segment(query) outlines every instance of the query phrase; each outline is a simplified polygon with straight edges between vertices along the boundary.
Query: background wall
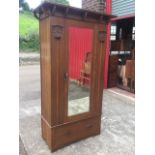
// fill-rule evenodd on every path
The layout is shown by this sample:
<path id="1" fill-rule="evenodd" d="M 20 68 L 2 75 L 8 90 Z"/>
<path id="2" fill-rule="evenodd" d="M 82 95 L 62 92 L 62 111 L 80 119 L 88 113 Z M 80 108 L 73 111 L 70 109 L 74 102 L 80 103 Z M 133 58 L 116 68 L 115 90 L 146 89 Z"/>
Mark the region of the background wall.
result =
<path id="1" fill-rule="evenodd" d="M 127 15 L 132 14 L 135 12 L 135 0 L 112 0 L 112 14 L 115 15 L 119 16 L 123 16 Z"/>
<path id="2" fill-rule="evenodd" d="M 102 13 L 106 11 L 105 9 L 106 7 L 106 0 L 82 0 L 82 8 L 85 9 L 97 12 L 102 12 Z"/>

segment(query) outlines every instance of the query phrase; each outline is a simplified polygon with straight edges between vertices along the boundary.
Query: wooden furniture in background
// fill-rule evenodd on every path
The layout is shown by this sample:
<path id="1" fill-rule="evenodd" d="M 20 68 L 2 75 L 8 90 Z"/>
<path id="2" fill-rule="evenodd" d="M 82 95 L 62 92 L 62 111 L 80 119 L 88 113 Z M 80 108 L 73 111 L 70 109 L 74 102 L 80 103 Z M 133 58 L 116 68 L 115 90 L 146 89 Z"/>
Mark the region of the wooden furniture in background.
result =
<path id="1" fill-rule="evenodd" d="M 131 81 L 131 92 L 132 90 L 135 94 L 135 60 L 133 60 L 132 74 Z"/>
<path id="2" fill-rule="evenodd" d="M 130 80 L 130 87 L 131 91 L 134 91 L 135 88 L 134 87 L 135 83 L 134 85 L 135 81 L 135 60 L 127 60 L 126 63 L 126 74 L 125 75 L 128 80 Z"/>
<path id="3" fill-rule="evenodd" d="M 117 72 L 118 73 L 117 71 L 118 67 L 118 55 L 110 55 L 109 59 L 109 63 L 108 78 L 108 88 L 116 87 L 118 78 Z"/>
<path id="4" fill-rule="evenodd" d="M 131 50 L 129 44 L 130 41 L 126 39 L 121 39 L 123 40 L 117 40 L 111 41 L 111 51 L 130 51 Z"/>
<path id="5" fill-rule="evenodd" d="M 104 67 L 106 31 L 107 31 L 107 23 L 112 16 L 93 12 L 72 7 L 55 4 L 44 2 L 39 7 L 34 10 L 35 17 L 39 19 L 40 31 L 40 36 L 41 68 L 41 120 L 42 136 L 45 140 L 52 151 L 54 151 L 66 145 L 78 140 L 91 136 L 96 135 L 100 133 L 102 96 L 103 92 L 103 77 Z M 69 28 L 71 27 L 88 28 L 92 30 L 94 35 L 93 40 L 93 48 L 92 63 L 90 90 L 90 108 L 89 112 L 84 113 L 74 116 L 68 116 L 68 100 L 69 68 L 68 64 L 69 58 Z"/>

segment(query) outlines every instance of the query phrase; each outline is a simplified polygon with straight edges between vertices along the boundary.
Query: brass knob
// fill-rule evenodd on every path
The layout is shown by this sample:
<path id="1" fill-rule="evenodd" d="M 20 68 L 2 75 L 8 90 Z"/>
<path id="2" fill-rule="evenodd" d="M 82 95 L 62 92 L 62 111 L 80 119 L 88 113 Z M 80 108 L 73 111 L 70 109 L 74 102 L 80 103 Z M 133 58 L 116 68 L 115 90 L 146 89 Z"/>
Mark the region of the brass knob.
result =
<path id="1" fill-rule="evenodd" d="M 88 124 L 87 123 L 86 128 L 92 128 L 94 126 L 92 124 Z"/>
<path id="2" fill-rule="evenodd" d="M 69 76 L 69 74 L 68 73 L 64 73 L 64 80 L 67 80 Z"/>

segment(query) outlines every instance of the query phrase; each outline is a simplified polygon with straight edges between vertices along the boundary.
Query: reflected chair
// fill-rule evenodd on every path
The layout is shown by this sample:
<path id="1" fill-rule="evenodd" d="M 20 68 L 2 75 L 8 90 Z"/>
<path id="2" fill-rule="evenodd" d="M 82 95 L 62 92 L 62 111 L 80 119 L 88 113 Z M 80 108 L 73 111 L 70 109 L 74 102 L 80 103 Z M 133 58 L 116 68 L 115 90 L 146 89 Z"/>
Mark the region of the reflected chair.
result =
<path id="1" fill-rule="evenodd" d="M 78 81 L 78 84 L 82 86 L 87 85 L 85 84 L 90 84 L 90 80 L 91 70 L 91 52 L 88 52 L 87 51 L 85 60 L 82 66 L 82 69 L 80 71 L 80 77 Z"/>

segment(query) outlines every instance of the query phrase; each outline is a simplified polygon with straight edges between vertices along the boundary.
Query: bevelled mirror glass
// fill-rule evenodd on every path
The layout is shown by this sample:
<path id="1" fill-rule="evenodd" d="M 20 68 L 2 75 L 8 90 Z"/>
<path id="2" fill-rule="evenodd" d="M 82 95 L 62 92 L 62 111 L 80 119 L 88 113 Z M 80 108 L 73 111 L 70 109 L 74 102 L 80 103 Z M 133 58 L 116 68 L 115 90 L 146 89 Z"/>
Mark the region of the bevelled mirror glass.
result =
<path id="1" fill-rule="evenodd" d="M 92 62 L 93 36 L 93 29 L 74 27 L 70 27 L 69 30 L 69 75 L 68 104 L 68 116 L 73 116 L 88 112 L 90 111 L 90 94 L 91 76 L 91 66 Z"/>

